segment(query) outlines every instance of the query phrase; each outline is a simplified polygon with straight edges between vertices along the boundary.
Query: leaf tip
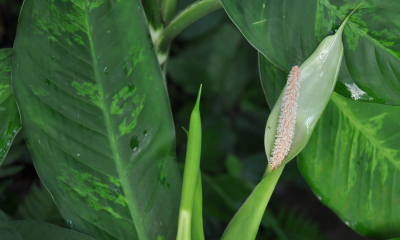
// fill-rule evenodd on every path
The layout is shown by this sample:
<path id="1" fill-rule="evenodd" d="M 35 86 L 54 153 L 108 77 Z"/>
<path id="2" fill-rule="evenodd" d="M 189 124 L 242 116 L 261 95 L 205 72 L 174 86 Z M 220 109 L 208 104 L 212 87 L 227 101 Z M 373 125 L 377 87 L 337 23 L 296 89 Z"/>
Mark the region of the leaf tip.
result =
<path id="1" fill-rule="evenodd" d="M 202 84 L 200 84 L 200 88 L 198 94 L 196 104 L 194 110 L 195 110 L 199 112 L 200 100 L 202 89 Z"/>
<path id="2" fill-rule="evenodd" d="M 366 1 L 364 0 L 361 3 L 355 7 L 352 11 L 345 19 L 340 27 L 338 31 L 339 32 L 341 33 L 348 20 L 355 11 Z"/>

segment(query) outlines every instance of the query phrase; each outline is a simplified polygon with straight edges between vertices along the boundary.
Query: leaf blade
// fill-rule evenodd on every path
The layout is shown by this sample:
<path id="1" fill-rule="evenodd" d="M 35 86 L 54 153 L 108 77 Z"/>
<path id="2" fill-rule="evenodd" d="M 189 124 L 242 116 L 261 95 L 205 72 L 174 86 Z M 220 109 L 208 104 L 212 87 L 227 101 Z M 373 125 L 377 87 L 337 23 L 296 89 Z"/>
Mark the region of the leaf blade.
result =
<path id="1" fill-rule="evenodd" d="M 26 1 L 21 14 L 15 46 L 16 53 L 13 74 L 17 100 L 21 110 L 22 118 L 35 166 L 45 185 L 49 190 L 64 217 L 72 228 L 100 239 L 153 239 L 159 236 L 169 240 L 175 237 L 180 181 L 174 157 L 174 130 L 164 80 L 154 52 L 148 28 L 140 1 L 106 0 L 102 1 L 65 1 L 61 2 L 45 1 Z M 163 204 L 170 204 L 171 208 L 165 208 Z"/>
<path id="2" fill-rule="evenodd" d="M 398 229 L 399 221 L 397 212 L 400 210 L 395 203 L 400 199 L 397 189 L 398 175 L 400 155 L 396 144 L 399 140 L 397 130 L 400 126 L 396 120 L 400 110 L 399 106 L 393 106 L 360 102 L 345 98 L 334 92 L 313 133 L 309 142 L 298 156 L 298 164 L 301 172 L 316 195 L 322 202 L 333 210 L 343 221 L 360 234 L 375 238 L 391 238 L 399 234 Z M 275 66 L 259 53 L 260 73 L 263 87 L 269 104 L 274 104 L 284 86 L 286 73 Z M 392 204 L 393 208 L 388 209 L 386 204 Z M 378 151 L 383 152 L 382 156 L 376 155 Z M 346 116 L 350 116 L 351 120 L 346 121 Z M 376 153 L 371 155 L 371 151 Z"/>
<path id="3" fill-rule="evenodd" d="M 0 49 L 0 133 L 1 131 L 0 140 L 0 166 L 5 158 L 10 148 L 14 138 L 21 128 L 18 109 L 14 99 L 14 96 L 11 87 L 11 73 L 12 59 L 13 49 Z"/>
<path id="4" fill-rule="evenodd" d="M 296 1 L 261 1 L 222 0 L 224 7 L 228 14 L 251 44 L 258 50 L 270 61 L 279 68 L 287 72 L 295 65 L 300 65 L 314 50 L 322 39 L 333 32 L 351 10 L 361 2 L 344 3 L 338 0 L 331 1 L 321 0 L 316 1 L 312 0 L 302 2 Z M 342 95 L 355 100 L 393 105 L 400 105 L 400 84 L 398 83 L 400 62 L 399 54 L 400 50 L 397 21 L 385 22 L 386 16 L 391 16 L 397 12 L 400 7 L 399 3 L 376 1 L 366 2 L 353 14 L 344 30 L 344 56 L 338 80 L 338 85 L 334 90 Z M 301 12 L 297 9 L 307 9 Z"/>

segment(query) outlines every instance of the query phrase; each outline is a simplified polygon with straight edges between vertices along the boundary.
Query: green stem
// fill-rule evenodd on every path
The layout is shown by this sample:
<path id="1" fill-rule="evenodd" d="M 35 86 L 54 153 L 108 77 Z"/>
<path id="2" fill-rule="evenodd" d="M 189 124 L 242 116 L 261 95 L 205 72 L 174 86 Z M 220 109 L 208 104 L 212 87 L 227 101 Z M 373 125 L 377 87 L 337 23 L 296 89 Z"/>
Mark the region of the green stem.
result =
<path id="1" fill-rule="evenodd" d="M 175 17 L 168 25 L 160 35 L 158 39 L 156 39 L 155 44 L 157 53 L 163 53 L 167 52 L 170 43 L 177 35 L 191 24 L 202 17 L 215 10 L 222 8 L 222 3 L 218 0 L 199 0 L 189 6 L 185 9 L 178 13 Z"/>
<path id="2" fill-rule="evenodd" d="M 192 226 L 192 232 L 191 237 L 192 235 L 192 240 L 205 240 L 204 233 L 203 225 L 202 208 L 202 186 L 201 177 L 201 173 L 199 170 L 196 193 L 194 201 L 193 209 Z"/>
<path id="3" fill-rule="evenodd" d="M 268 173 L 256 187 L 248 198 L 238 211 L 227 227 L 221 239 L 222 240 L 240 240 L 244 239 L 249 240 L 255 240 L 259 227 L 260 223 L 273 191 L 284 168 L 284 166 L 281 166 L 274 171 Z"/>
<path id="4" fill-rule="evenodd" d="M 192 112 L 190 119 L 188 138 L 187 150 L 184 171 L 183 179 L 181 200 L 179 212 L 178 229 L 176 240 L 191 240 L 192 216 L 196 191 L 198 187 L 198 183 L 200 168 L 201 144 L 202 135 L 200 113 L 199 109 L 201 90 L 201 85 L 200 88 L 199 93 L 196 104 Z"/>
<path id="5" fill-rule="evenodd" d="M 146 1 L 142 1 L 143 8 L 146 14 L 146 16 L 152 32 L 156 32 L 160 31 L 163 27 L 163 22 L 161 16 L 161 6 L 159 0 L 144 0 Z"/>
<path id="6" fill-rule="evenodd" d="M 162 17 L 164 21 L 164 22 L 168 22 L 174 17 L 176 5 L 176 0 L 163 0 L 162 3 Z"/>

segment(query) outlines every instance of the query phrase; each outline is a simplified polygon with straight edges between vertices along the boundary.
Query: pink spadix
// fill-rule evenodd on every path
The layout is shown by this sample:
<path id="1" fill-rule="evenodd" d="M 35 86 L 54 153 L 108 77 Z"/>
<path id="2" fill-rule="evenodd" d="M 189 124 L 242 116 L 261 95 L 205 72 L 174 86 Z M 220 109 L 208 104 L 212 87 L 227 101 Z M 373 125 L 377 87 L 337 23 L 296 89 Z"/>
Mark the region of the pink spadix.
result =
<path id="1" fill-rule="evenodd" d="M 272 151 L 272 155 L 269 162 L 273 171 L 282 164 L 288 154 L 293 140 L 295 128 L 296 118 L 300 85 L 300 70 L 298 66 L 294 66 L 291 71 L 289 76 L 288 81 L 283 94 L 281 110 L 280 112 L 276 137 Z"/>

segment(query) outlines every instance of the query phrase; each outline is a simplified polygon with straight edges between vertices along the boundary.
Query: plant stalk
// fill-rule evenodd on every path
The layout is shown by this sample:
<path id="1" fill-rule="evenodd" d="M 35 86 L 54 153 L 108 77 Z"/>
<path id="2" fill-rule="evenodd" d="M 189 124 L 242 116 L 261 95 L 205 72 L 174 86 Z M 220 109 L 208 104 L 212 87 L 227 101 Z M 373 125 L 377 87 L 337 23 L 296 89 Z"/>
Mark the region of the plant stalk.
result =
<path id="1" fill-rule="evenodd" d="M 163 21 L 166 22 L 168 22 L 174 17 L 176 5 L 177 0 L 162 0 L 161 6 L 162 8 L 161 12 Z"/>
<path id="2" fill-rule="evenodd" d="M 196 193 L 194 201 L 193 209 L 192 226 L 192 232 L 191 237 L 192 235 L 192 240 L 205 240 L 203 225 L 202 208 L 202 188 L 201 175 L 201 171 L 199 171 Z"/>
<path id="3" fill-rule="evenodd" d="M 262 218 L 271 196 L 273 191 L 284 168 L 284 166 L 280 166 L 274 171 L 269 173 L 263 177 L 262 181 L 258 184 L 251 194 L 235 215 L 229 224 L 224 233 L 221 239 L 224 240 L 240 240 L 244 239 L 249 240 L 255 240 Z"/>
<path id="4" fill-rule="evenodd" d="M 156 32 L 161 31 L 163 27 L 163 23 L 161 15 L 161 5 L 159 1 L 160 0 L 146 0 L 141 2 L 146 15 L 149 25 L 150 28 L 152 32 Z"/>
<path id="5" fill-rule="evenodd" d="M 185 9 L 178 13 L 175 17 L 167 26 L 160 35 L 158 39 L 155 40 L 156 52 L 159 53 L 167 53 L 170 42 L 181 32 L 185 29 L 191 24 L 209 13 L 218 9 L 222 8 L 222 3 L 218 0 L 199 0 L 194 3 L 190 5 Z"/>

